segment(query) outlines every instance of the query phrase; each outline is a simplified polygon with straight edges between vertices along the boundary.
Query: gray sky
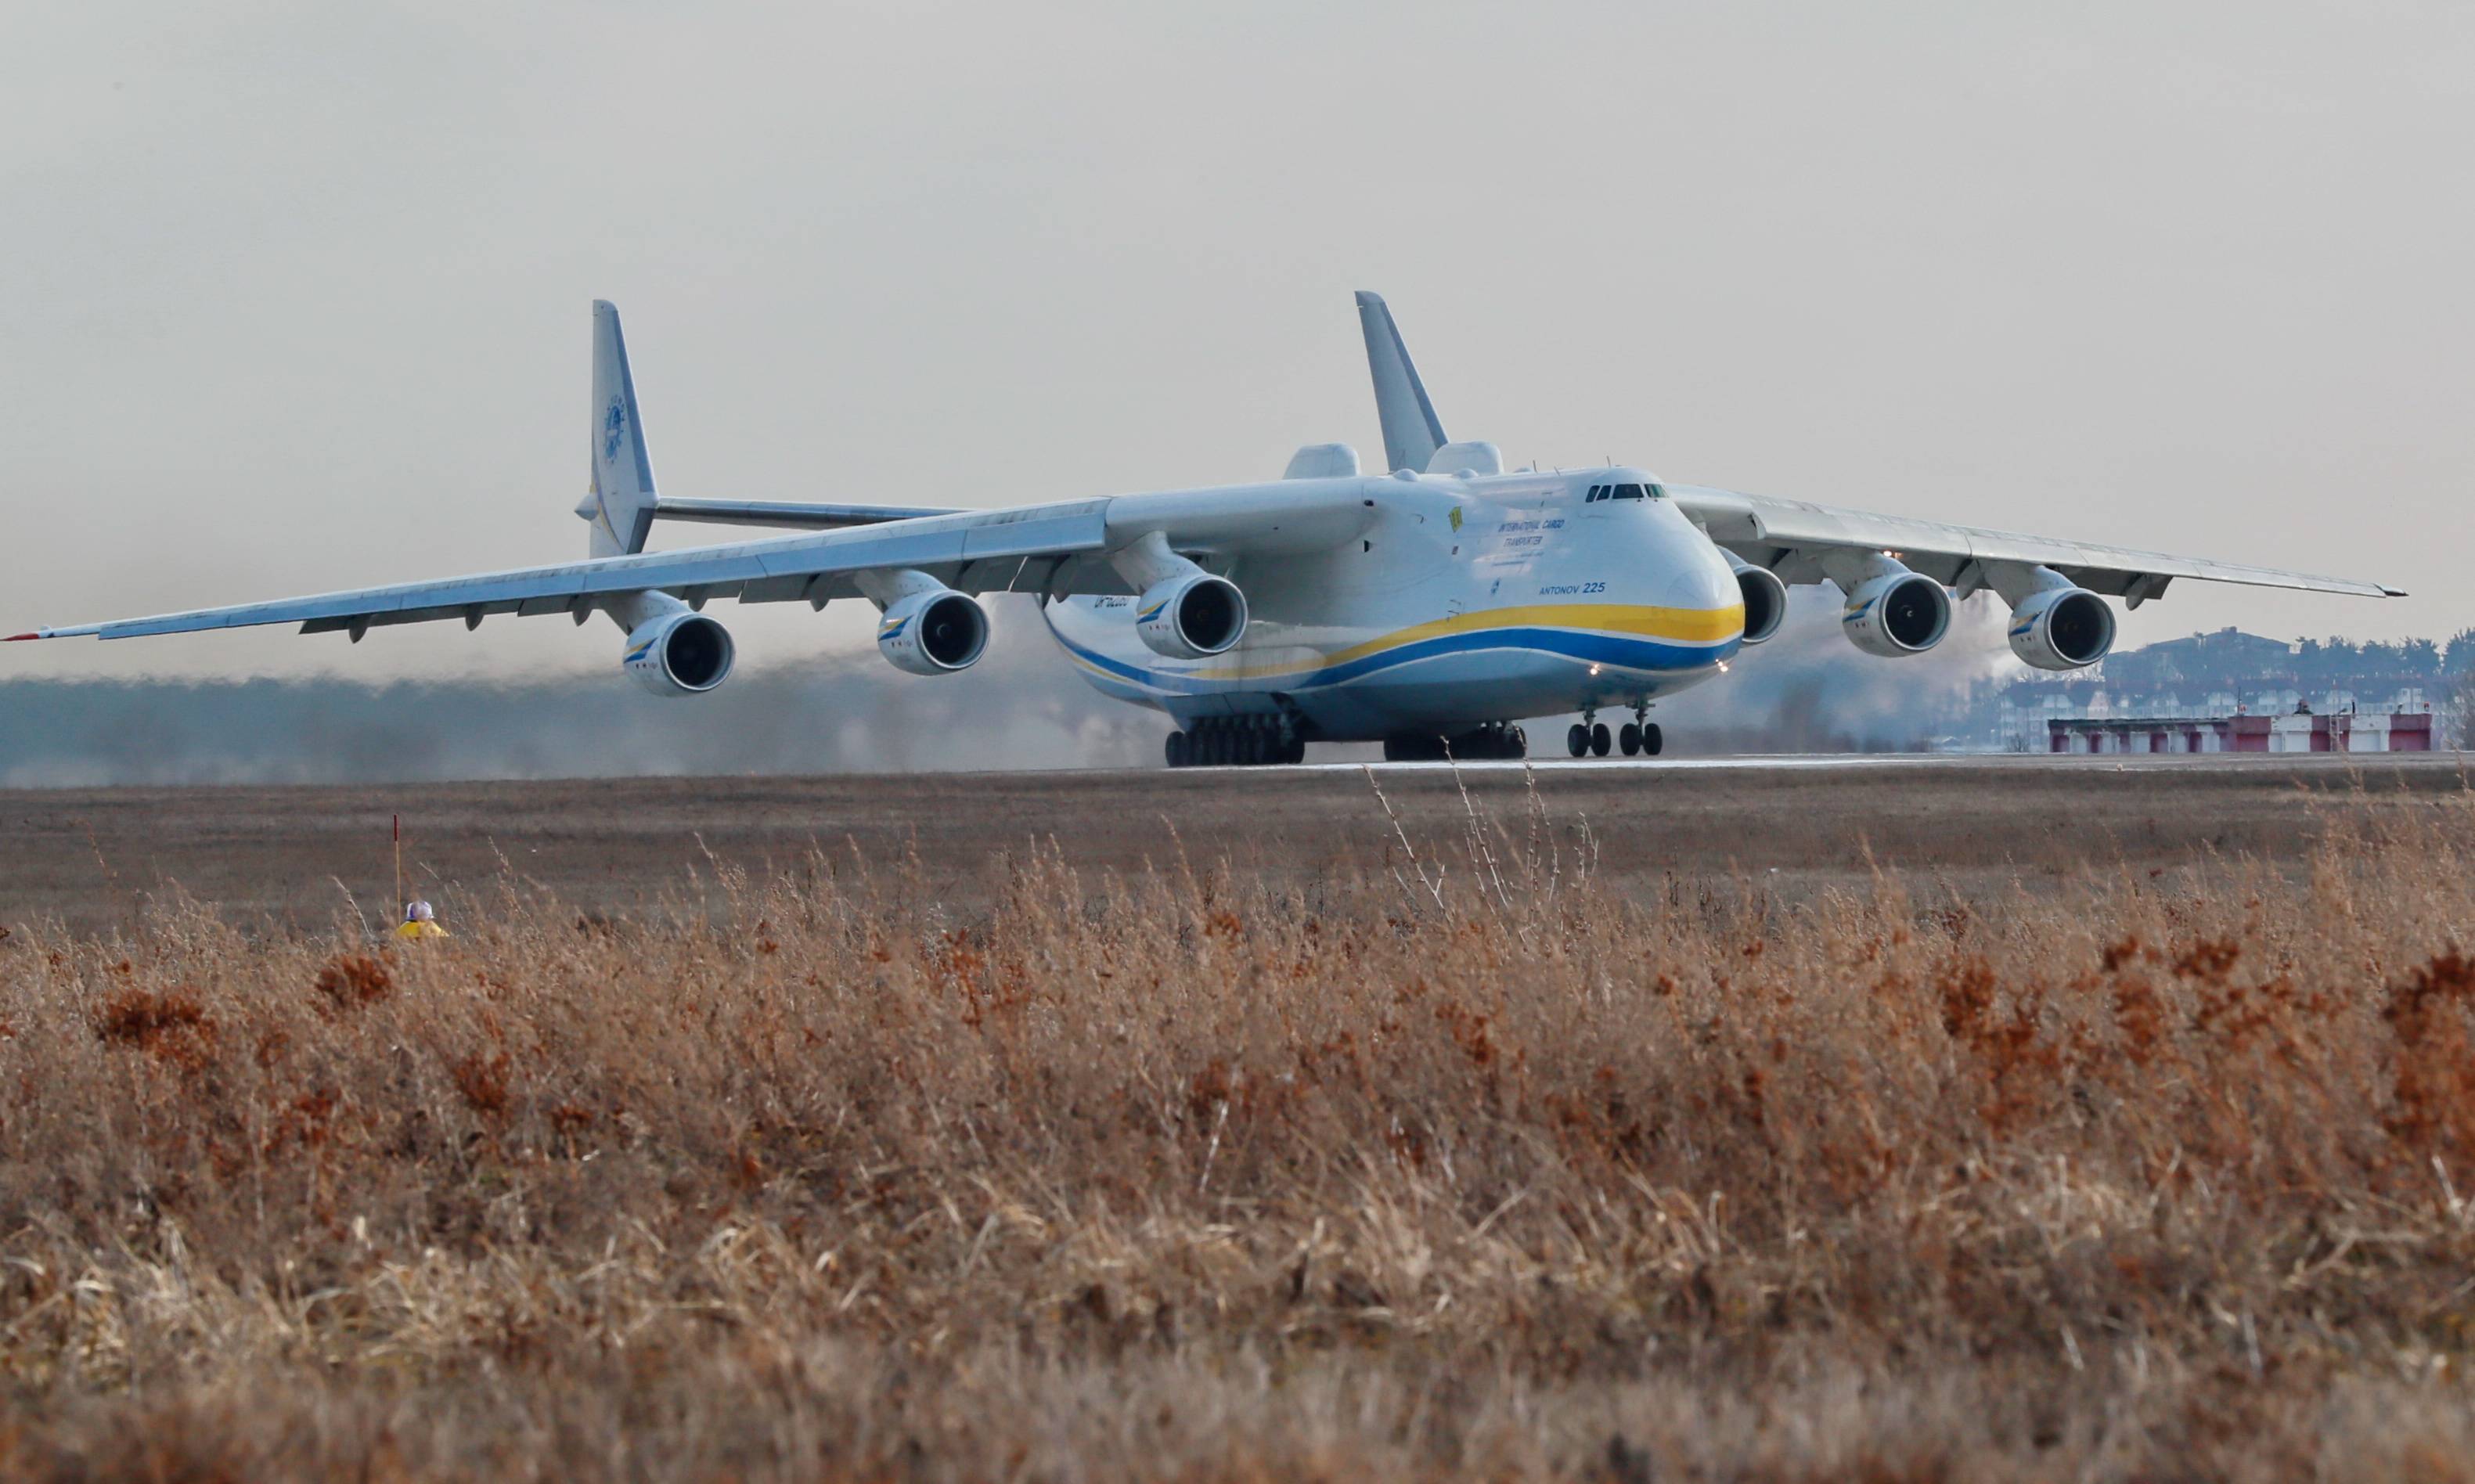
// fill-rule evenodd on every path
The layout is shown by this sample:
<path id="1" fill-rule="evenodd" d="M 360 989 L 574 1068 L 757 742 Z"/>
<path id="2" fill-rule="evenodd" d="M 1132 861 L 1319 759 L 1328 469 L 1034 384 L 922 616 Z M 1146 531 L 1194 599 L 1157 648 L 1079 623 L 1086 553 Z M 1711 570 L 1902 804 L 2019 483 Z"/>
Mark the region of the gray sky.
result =
<path id="1" fill-rule="evenodd" d="M 1276 475 L 1294 445 L 1337 438 L 1379 449 L 1349 291 L 1385 291 L 1453 434 L 1497 440 L 1515 461 L 1643 463 L 1676 479 L 2390 581 L 2419 596 L 2389 604 L 2188 586 L 2125 621 L 2126 644 L 2231 623 L 2273 634 L 2442 635 L 2475 620 L 2462 579 L 2475 478 L 2475 12 L 2461 4 L 1598 6 L 938 4 L 727 6 L 55 5 L 15 5 L 0 60 L 0 628 L 68 622 L 526 564 L 581 554 L 590 298 L 621 304 L 666 494 L 991 504 Z M 375 631 L 361 646 L 278 631 L 0 649 L 7 673 L 509 672 L 617 669 L 617 635 L 545 619 Z M 864 614 L 722 606 L 751 664 L 865 644 Z"/>

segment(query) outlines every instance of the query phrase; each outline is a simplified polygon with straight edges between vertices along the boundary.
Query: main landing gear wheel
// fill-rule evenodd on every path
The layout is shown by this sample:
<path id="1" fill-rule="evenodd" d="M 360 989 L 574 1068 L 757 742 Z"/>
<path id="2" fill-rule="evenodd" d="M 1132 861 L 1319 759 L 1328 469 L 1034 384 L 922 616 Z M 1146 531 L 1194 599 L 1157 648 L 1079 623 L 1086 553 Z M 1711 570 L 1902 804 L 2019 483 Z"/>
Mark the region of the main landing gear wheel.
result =
<path id="1" fill-rule="evenodd" d="M 1189 729 L 1171 734 L 1164 743 L 1164 756 L 1169 767 L 1244 766 L 1301 763 L 1305 756 L 1305 739 L 1283 718 L 1266 715 L 1199 718 Z"/>
<path id="2" fill-rule="evenodd" d="M 1586 755 L 1590 746 L 1590 727 L 1577 721 L 1569 727 L 1567 736 L 1568 749 L 1571 756 L 1578 759 Z"/>
<path id="3" fill-rule="evenodd" d="M 1497 721 L 1448 736 L 1430 733 L 1396 734 L 1384 740 L 1384 755 L 1386 762 L 1434 762 L 1517 761 L 1527 756 L 1527 734 L 1517 725 Z"/>
<path id="4" fill-rule="evenodd" d="M 1589 742 L 1591 751 L 1594 756 L 1604 758 L 1610 752 L 1612 740 L 1609 728 L 1604 722 L 1594 724 L 1590 729 Z"/>
<path id="5" fill-rule="evenodd" d="M 1646 756 L 1659 756 L 1663 747 L 1663 737 L 1660 727 L 1655 723 L 1643 723 L 1641 727 L 1641 751 Z"/>
<path id="6" fill-rule="evenodd" d="M 1642 751 L 1644 730 L 1638 723 L 1628 722 L 1623 724 L 1618 733 L 1618 746 L 1623 756 L 1631 757 Z"/>

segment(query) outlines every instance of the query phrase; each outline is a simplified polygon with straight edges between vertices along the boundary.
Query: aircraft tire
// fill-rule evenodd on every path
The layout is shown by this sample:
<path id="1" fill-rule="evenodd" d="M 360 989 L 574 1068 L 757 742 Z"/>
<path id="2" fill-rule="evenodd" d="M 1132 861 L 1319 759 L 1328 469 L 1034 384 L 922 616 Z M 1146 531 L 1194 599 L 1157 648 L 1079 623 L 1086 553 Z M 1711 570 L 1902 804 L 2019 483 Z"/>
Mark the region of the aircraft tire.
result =
<path id="1" fill-rule="evenodd" d="M 1610 753 L 1612 742 L 1610 729 L 1603 722 L 1591 726 L 1589 741 L 1590 749 L 1594 756 L 1604 758 Z"/>
<path id="2" fill-rule="evenodd" d="M 1507 760 L 1520 760 L 1527 757 L 1527 743 L 1526 731 L 1518 725 L 1511 725 L 1506 729 L 1506 756 Z"/>
<path id="3" fill-rule="evenodd" d="M 1181 768 L 1188 766 L 1189 749 L 1187 734 L 1181 730 L 1170 733 L 1165 741 L 1164 749 L 1166 765 L 1172 768 Z"/>
<path id="4" fill-rule="evenodd" d="M 1590 744 L 1590 735 L 1589 728 L 1577 721 L 1569 727 L 1567 736 L 1568 749 L 1571 756 L 1578 759 L 1586 755 Z"/>
<path id="5" fill-rule="evenodd" d="M 1663 735 L 1659 726 L 1654 723 L 1646 723 L 1642 730 L 1642 749 L 1645 756 L 1656 756 L 1661 753 L 1663 746 Z"/>
<path id="6" fill-rule="evenodd" d="M 1640 726 L 1632 722 L 1625 722 L 1618 732 L 1618 744 L 1623 756 L 1631 757 L 1640 752 L 1643 746 L 1643 732 Z"/>

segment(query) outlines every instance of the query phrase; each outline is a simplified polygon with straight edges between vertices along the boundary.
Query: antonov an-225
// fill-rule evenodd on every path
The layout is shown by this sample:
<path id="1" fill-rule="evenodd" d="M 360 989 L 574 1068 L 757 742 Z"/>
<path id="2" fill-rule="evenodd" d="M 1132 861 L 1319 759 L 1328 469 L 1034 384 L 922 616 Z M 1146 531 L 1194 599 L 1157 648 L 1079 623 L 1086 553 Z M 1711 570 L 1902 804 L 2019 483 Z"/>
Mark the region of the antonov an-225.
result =
<path id="1" fill-rule="evenodd" d="M 1844 596 L 1842 632 L 1864 653 L 1895 659 L 1930 650 L 1948 631 L 1953 600 L 1991 588 L 2010 609 L 2009 645 L 2029 666 L 2064 671 L 2101 661 L 2116 637 L 2110 596 L 2136 607 L 2182 578 L 2373 596 L 2401 596 L 2378 584 L 2068 542 L 1677 484 L 1638 468 L 1508 472 L 1495 444 L 1449 439 L 1383 300 L 1357 297 L 1385 446 L 1385 473 L 1368 474 L 1346 444 L 1301 448 L 1280 480 L 981 510 L 661 499 L 657 494 L 616 307 L 594 304 L 590 491 L 576 512 L 590 523 L 590 558 L 581 562 L 21 634 L 15 638 L 130 637 L 282 622 L 359 639 L 373 625 L 513 615 L 607 615 L 625 631 L 624 669 L 656 694 L 711 692 L 731 672 L 735 645 L 705 602 L 870 600 L 880 651 L 898 669 L 930 676 L 967 669 L 985 652 L 990 621 L 976 594 L 1036 594 L 1049 630 L 1090 683 L 1106 693 L 1170 715 L 1169 766 L 1296 763 L 1310 741 L 1382 741 L 1390 759 L 1521 757 L 1524 718 L 1581 713 L 1565 739 L 1572 756 L 1660 751 L 1654 701 L 1725 671 L 1731 657 L 1777 632 L 1789 585 L 1832 582 Z M 657 553 L 642 550 L 655 519 L 799 528 L 800 534 Z M 1598 714 L 1630 714 L 1614 736 Z"/>

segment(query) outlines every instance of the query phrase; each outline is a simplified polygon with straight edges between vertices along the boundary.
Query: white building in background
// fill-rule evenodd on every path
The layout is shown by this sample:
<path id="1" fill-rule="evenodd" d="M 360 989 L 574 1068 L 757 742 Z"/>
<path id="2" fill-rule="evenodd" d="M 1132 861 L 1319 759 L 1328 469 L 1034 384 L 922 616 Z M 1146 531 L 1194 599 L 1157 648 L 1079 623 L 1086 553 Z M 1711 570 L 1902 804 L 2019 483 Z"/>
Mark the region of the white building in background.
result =
<path id="1" fill-rule="evenodd" d="M 1976 736 L 2005 750 L 2049 751 L 2057 736 L 2066 734 L 2080 746 L 2126 745 L 2121 726 L 2145 722 L 2175 723 L 2160 732 L 2159 750 L 2389 750 L 2392 729 L 2401 736 L 2403 748 L 2451 745 L 2461 733 L 2443 699 L 2452 693 L 2448 676 L 2438 691 L 2426 673 L 2438 660 L 2415 647 L 2293 644 L 2228 630 L 2167 642 L 2116 655 L 2093 671 L 2073 676 L 2023 677 L 1978 700 Z M 2234 733 L 2212 724 L 2247 718 L 2242 746 L 2229 745 Z M 2313 728 L 2314 716 L 2358 718 L 2365 724 Z M 2372 718 L 2430 718 L 2428 722 L 2394 727 Z M 2300 715 L 2302 725 L 2267 726 L 2267 721 Z M 2057 729 L 2057 722 L 2091 723 Z"/>

